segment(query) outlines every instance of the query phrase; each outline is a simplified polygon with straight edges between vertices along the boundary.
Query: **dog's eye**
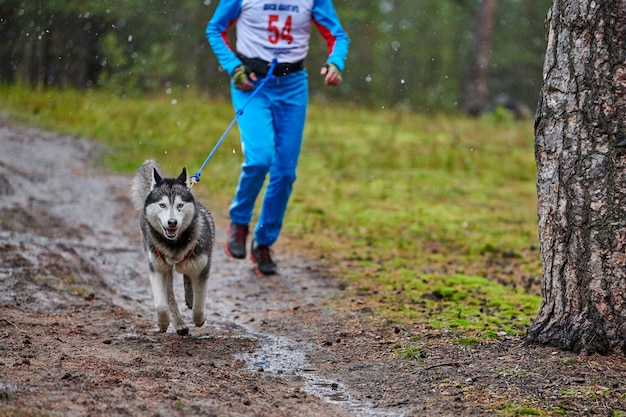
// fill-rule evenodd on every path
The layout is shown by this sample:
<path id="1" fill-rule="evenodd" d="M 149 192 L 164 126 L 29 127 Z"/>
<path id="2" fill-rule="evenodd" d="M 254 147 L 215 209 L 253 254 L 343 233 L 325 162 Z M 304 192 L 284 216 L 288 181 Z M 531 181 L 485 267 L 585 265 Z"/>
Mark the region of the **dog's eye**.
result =
<path id="1" fill-rule="evenodd" d="M 162 208 L 166 208 L 166 204 L 164 203 L 159 203 L 159 207 Z"/>
<path id="2" fill-rule="evenodd" d="M 177 205 L 177 209 L 180 211 L 182 211 L 182 210 L 184 206 L 184 205 L 185 204 L 181 203 Z"/>

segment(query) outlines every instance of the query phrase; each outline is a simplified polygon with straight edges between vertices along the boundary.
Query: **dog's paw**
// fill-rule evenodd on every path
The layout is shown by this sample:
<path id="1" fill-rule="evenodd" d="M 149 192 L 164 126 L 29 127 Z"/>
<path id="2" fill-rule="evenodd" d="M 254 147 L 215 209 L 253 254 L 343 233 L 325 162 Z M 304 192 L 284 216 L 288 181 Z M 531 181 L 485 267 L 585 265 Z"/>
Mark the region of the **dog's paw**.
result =
<path id="1" fill-rule="evenodd" d="M 194 311 L 193 317 L 193 321 L 196 327 L 202 327 L 205 322 L 205 316 L 204 312 L 200 313 L 195 313 Z"/>
<path id="2" fill-rule="evenodd" d="M 157 316 L 158 325 L 160 332 L 166 332 L 168 328 L 170 323 L 169 320 L 169 315 L 165 312 L 159 312 L 158 311 Z"/>
<path id="3" fill-rule="evenodd" d="M 187 336 L 189 334 L 189 330 L 188 327 L 184 326 L 186 327 L 179 328 L 176 330 L 178 335 L 183 336 Z"/>

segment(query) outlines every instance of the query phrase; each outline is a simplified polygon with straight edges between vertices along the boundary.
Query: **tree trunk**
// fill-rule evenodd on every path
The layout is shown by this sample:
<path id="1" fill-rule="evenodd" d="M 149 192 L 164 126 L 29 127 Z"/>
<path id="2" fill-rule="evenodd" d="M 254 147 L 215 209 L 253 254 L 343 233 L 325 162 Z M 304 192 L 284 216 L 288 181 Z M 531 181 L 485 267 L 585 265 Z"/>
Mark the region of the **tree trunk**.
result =
<path id="1" fill-rule="evenodd" d="M 535 122 L 539 231 L 543 267 L 542 286 L 543 303 L 537 318 L 528 331 L 529 340 L 577 352 L 605 354 L 617 348 L 626 351 L 626 117 L 626 0 L 554 0 L 546 22 L 548 42 L 544 66 L 544 79 Z"/>
<path id="2" fill-rule="evenodd" d="M 488 68 L 493 38 L 494 16 L 496 4 L 496 0 L 482 0 L 479 5 L 476 20 L 476 41 L 470 69 L 470 75 L 466 89 L 465 107 L 468 114 L 476 116 L 483 112 L 486 108 L 488 97 Z"/>

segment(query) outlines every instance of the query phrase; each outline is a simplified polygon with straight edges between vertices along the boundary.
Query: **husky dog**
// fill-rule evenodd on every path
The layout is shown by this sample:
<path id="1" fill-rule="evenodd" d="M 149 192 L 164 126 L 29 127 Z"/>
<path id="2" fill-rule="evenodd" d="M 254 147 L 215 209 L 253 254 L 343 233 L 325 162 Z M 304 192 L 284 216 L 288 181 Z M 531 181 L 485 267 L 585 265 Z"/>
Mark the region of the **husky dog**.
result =
<path id="1" fill-rule="evenodd" d="M 195 199 L 190 191 L 186 167 L 177 178 L 164 178 L 161 168 L 155 161 L 149 160 L 144 162 L 138 170 L 131 187 L 131 199 L 136 209 L 142 212 L 140 222 L 143 239 L 143 245 L 149 262 L 149 276 L 153 293 L 159 329 L 165 333 L 172 319 L 178 335 L 186 335 L 189 331 L 180 313 L 173 292 L 173 270 L 183 274 L 185 299 L 187 307 L 192 309 L 193 323 L 200 328 L 206 320 L 204 311 L 215 231 L 214 221 L 210 212 Z"/>

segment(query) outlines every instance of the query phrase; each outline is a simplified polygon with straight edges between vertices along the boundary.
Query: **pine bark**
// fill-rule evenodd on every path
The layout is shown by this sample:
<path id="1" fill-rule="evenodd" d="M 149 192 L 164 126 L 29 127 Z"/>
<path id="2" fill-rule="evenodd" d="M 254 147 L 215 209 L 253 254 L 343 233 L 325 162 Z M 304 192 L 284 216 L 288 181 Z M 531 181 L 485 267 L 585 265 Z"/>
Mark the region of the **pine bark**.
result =
<path id="1" fill-rule="evenodd" d="M 616 349 L 626 350 L 626 50 L 626 0 L 554 0 L 546 21 L 548 45 L 544 65 L 544 79 L 535 122 L 535 152 L 537 167 L 538 213 L 542 263 L 542 305 L 538 316 L 528 331 L 528 340 L 577 352 L 606 354 Z"/>

